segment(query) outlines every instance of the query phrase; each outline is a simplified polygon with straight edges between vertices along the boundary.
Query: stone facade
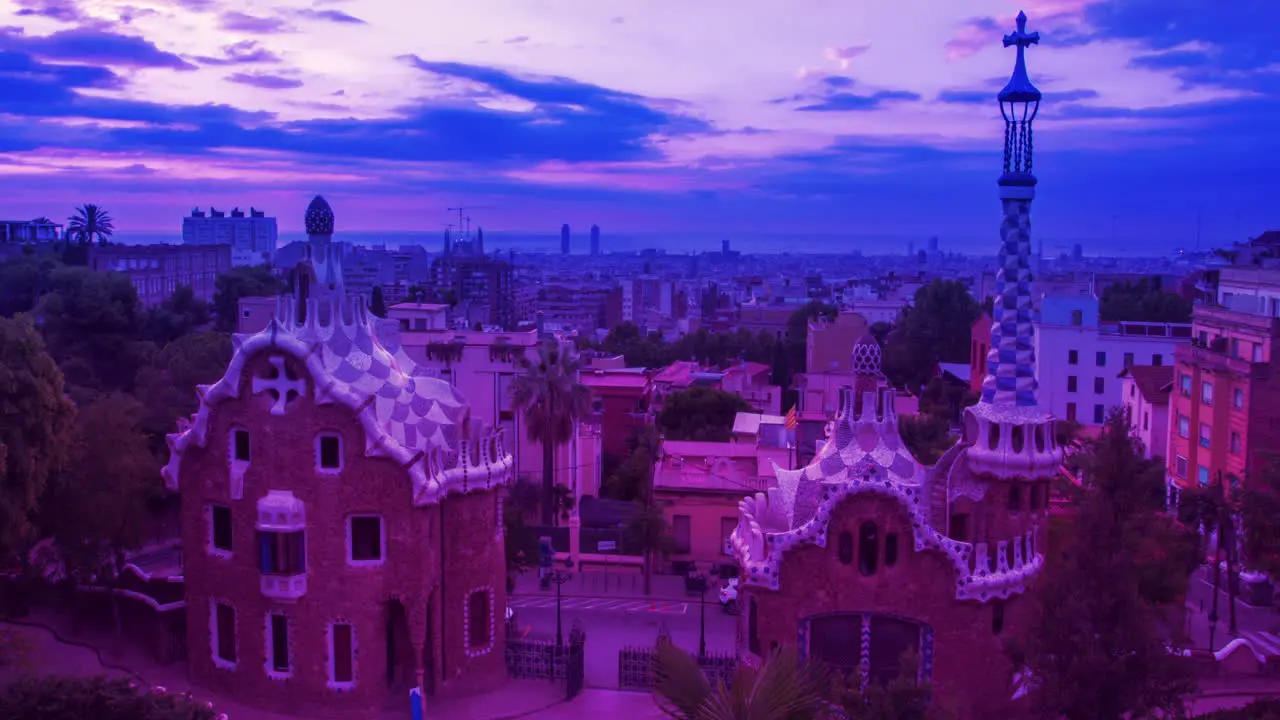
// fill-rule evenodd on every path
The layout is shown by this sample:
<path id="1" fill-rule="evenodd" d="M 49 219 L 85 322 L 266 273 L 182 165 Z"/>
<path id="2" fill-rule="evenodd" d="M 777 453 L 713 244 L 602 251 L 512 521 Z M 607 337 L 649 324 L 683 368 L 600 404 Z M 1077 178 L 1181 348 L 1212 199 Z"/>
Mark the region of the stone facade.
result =
<path id="1" fill-rule="evenodd" d="M 393 333 L 384 333 L 360 302 L 346 303 L 341 288 L 301 283 L 321 296 L 281 302 L 273 320 L 260 332 L 235 336 L 236 351 L 221 381 L 200 388 L 201 409 L 168 438 L 171 455 L 163 473 L 168 486 L 181 492 L 188 649 L 191 679 L 241 703 L 306 717 L 372 717 L 389 704 L 408 702 L 408 689 L 421 686 L 429 696 L 489 691 L 506 680 L 504 656 L 506 589 L 499 491 L 513 473 L 501 434 L 482 430 L 458 390 L 408 358 Z"/>

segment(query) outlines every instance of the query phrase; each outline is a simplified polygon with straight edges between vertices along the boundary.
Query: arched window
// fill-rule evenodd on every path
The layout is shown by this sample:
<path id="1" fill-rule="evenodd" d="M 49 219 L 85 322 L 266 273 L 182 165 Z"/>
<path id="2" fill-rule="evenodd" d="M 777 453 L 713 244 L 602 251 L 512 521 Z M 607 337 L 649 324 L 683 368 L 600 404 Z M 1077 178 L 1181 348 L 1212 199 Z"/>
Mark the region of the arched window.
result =
<path id="1" fill-rule="evenodd" d="M 860 526 L 858 539 L 859 569 L 863 575 L 869 576 L 875 573 L 878 559 L 878 545 L 877 528 L 874 522 L 866 521 Z"/>
<path id="2" fill-rule="evenodd" d="M 995 601 L 992 606 L 992 633 L 998 635 L 1002 632 L 1004 623 L 1004 604 L 1000 601 Z"/>
<path id="3" fill-rule="evenodd" d="M 846 531 L 840 534 L 838 540 L 838 556 L 841 563 L 847 565 L 852 563 L 854 551 L 854 542 L 851 533 Z"/>
<path id="4" fill-rule="evenodd" d="M 1020 453 L 1024 449 L 1025 441 L 1025 430 L 1023 426 L 1019 425 L 1015 425 L 1012 429 L 1011 434 L 1012 448 L 1015 453 Z"/>
<path id="5" fill-rule="evenodd" d="M 1015 481 L 1010 485 L 1008 503 L 1008 509 L 1012 511 L 1016 511 L 1021 509 L 1022 493 L 1022 487 Z"/>
<path id="6" fill-rule="evenodd" d="M 1000 443 L 1000 425 L 996 423 L 992 423 L 989 428 L 989 449 L 996 450 Z"/>
<path id="7" fill-rule="evenodd" d="M 1044 452 L 1045 448 L 1045 426 L 1041 425 L 1037 425 L 1035 431 L 1035 439 L 1036 447 L 1038 452 Z"/>
<path id="8" fill-rule="evenodd" d="M 891 567 L 895 565 L 898 558 L 898 537 L 896 533 L 888 533 L 885 538 L 884 557 L 884 566 Z"/>

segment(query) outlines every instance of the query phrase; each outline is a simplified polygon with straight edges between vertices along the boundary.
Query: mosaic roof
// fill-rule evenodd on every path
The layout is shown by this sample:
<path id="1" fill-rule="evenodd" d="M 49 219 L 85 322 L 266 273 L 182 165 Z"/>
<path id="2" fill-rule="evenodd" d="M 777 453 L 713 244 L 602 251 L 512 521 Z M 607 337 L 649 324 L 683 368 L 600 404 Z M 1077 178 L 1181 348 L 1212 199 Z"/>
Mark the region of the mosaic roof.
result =
<path id="1" fill-rule="evenodd" d="M 318 404 L 339 404 L 354 412 L 366 431 L 366 456 L 387 456 L 406 468 L 413 480 L 415 498 L 420 504 L 433 501 L 448 490 L 441 472 L 454 469 L 458 459 L 441 460 L 441 454 L 460 449 L 461 426 L 468 420 L 468 404 L 455 388 L 409 359 L 393 333 L 388 334 L 385 346 L 377 331 L 377 320 L 368 313 L 361 299 L 351 305 L 335 300 L 307 301 L 306 321 L 298 324 L 296 300 L 284 298 L 276 317 L 261 333 L 235 336 L 235 354 L 222 379 L 210 386 L 200 386 L 201 406 L 190 422 L 180 424 L 180 431 L 167 437 L 172 459 L 162 472 L 170 487 L 177 487 L 182 453 L 193 442 L 203 447 L 210 410 L 224 399 L 240 395 L 242 375 L 250 359 L 263 353 L 271 356 L 273 369 L 262 377 L 255 377 L 246 390 L 253 394 L 267 394 L 273 399 L 272 414 L 288 415 L 290 402 L 307 389 L 305 381 L 292 375 L 284 357 L 302 365 L 312 379 L 314 398 Z M 509 461 L 498 440 L 496 447 L 484 446 L 479 453 L 498 464 Z"/>

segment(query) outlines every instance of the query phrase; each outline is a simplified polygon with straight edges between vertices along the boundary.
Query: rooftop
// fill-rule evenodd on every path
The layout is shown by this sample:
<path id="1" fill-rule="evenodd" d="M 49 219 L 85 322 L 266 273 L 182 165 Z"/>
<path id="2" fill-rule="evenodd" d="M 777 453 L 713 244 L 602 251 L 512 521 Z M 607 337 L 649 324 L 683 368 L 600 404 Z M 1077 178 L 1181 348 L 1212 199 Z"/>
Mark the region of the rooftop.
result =
<path id="1" fill-rule="evenodd" d="M 1162 404 L 1167 403 L 1174 375 L 1174 366 L 1132 365 L 1120 373 L 1118 377 L 1132 377 L 1144 399 L 1153 404 Z"/>

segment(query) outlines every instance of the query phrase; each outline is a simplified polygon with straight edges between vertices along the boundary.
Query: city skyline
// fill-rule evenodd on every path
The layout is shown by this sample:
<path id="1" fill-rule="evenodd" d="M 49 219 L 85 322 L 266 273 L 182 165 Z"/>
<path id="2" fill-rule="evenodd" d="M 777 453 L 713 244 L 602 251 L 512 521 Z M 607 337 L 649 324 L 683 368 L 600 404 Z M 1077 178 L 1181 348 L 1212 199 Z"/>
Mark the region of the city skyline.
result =
<path id="1" fill-rule="evenodd" d="M 1263 38 L 1280 13 L 1251 1 L 1224 15 L 1201 3 L 969 0 L 942 6 L 922 3 L 816 4 L 803 13 L 763 3 L 744 12 L 716 2 L 692 9 L 673 3 L 526 6 L 484 1 L 461 13 L 428 3 L 407 9 L 369 2 L 150 2 L 21 0 L 0 10 L 0 87 L 12 101 L 1 120 L 0 169 L 12 191 L 0 213 L 59 216 L 85 201 L 109 206 L 122 233 L 169 230 L 195 205 L 269 207 L 288 234 L 312 195 L 320 192 L 344 209 L 342 230 L 431 230 L 451 221 L 446 206 L 491 205 L 476 217 L 487 229 L 523 231 L 598 224 L 612 232 L 774 232 L 917 235 L 989 234 L 1002 131 L 994 93 L 1006 82 L 1013 53 L 998 42 L 1022 8 L 1043 39 L 1028 58 L 1045 98 L 1038 123 L 1037 172 L 1047 183 L 1034 220 L 1051 237 L 1146 239 L 1176 237 L 1189 247 L 1200 232 L 1206 246 L 1256 235 L 1278 220 L 1266 198 L 1280 190 L 1266 163 L 1280 147 L 1265 131 L 1266 118 L 1280 108 L 1280 53 Z"/>

